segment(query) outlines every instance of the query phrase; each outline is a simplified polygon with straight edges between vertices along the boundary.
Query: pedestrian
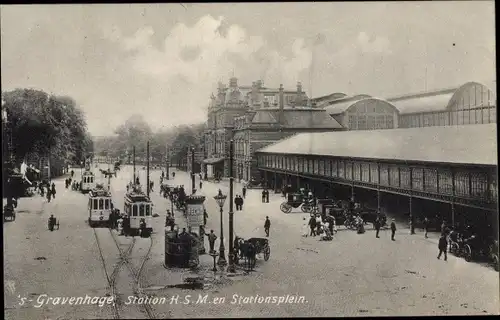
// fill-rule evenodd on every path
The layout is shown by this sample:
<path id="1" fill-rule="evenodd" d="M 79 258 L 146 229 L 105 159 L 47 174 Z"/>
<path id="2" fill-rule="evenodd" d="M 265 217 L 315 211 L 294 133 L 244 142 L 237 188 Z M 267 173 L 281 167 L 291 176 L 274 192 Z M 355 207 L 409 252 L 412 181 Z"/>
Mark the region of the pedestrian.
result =
<path id="1" fill-rule="evenodd" d="M 309 220 L 309 224 L 308 222 L 310 229 L 310 236 L 316 236 L 316 220 L 314 216 L 315 215 L 311 215 L 310 219 Z"/>
<path id="2" fill-rule="evenodd" d="M 268 216 L 266 216 L 266 221 L 265 219 L 264 227 L 266 235 L 266 237 L 269 237 L 269 234 L 271 223 Z"/>
<path id="3" fill-rule="evenodd" d="M 75 176 L 74 175 L 74 170 L 71 170 L 71 177 Z"/>
<path id="4" fill-rule="evenodd" d="M 301 229 L 302 235 L 303 237 L 307 237 L 309 234 L 309 229 L 308 224 L 305 217 L 303 219 L 303 224 Z"/>
<path id="5" fill-rule="evenodd" d="M 438 245 L 439 253 L 437 257 L 439 260 L 443 252 L 444 254 L 444 261 L 447 261 L 447 247 L 448 243 L 447 242 L 446 236 L 445 234 L 441 234 Z"/>
<path id="6" fill-rule="evenodd" d="M 51 188 L 50 194 L 51 192 L 52 194 L 53 199 L 55 199 L 56 191 L 55 187 L 55 183 L 52 183 Z"/>
<path id="7" fill-rule="evenodd" d="M 269 190 L 267 189 L 264 191 L 266 192 L 265 197 L 266 195 L 266 203 L 269 203 Z"/>
<path id="8" fill-rule="evenodd" d="M 239 211 L 239 199 L 237 194 L 234 199 L 234 203 L 236 208 L 236 211 Z"/>
<path id="9" fill-rule="evenodd" d="M 199 186 L 200 191 L 202 189 L 202 185 L 203 185 L 202 181 L 200 179 Z"/>
<path id="10" fill-rule="evenodd" d="M 204 226 L 206 226 L 207 222 L 208 214 L 205 208 L 204 208 L 203 212 L 204 210 Z"/>
<path id="11" fill-rule="evenodd" d="M 316 234 L 319 235 L 320 233 L 321 228 L 322 224 L 322 220 L 319 214 L 316 214 L 315 216 L 316 224 L 315 222 L 316 230 Z"/>
<path id="12" fill-rule="evenodd" d="M 48 203 L 50 203 L 51 199 L 52 192 L 51 194 L 50 190 L 47 190 L 47 195 L 46 193 Z"/>
<path id="13" fill-rule="evenodd" d="M 263 189 L 262 192 L 262 200 L 261 198 L 262 203 L 265 203 L 266 197 L 266 192 L 265 194 L 266 190 L 267 189 Z"/>
<path id="14" fill-rule="evenodd" d="M 240 212 L 242 210 L 244 202 L 244 200 L 240 195 L 239 199 L 240 207 Z"/>
<path id="15" fill-rule="evenodd" d="M 428 238 L 428 231 L 430 223 L 428 217 L 427 219 L 427 215 L 424 219 L 423 223 L 424 227 L 424 232 L 425 232 L 424 234 L 425 238 Z"/>
<path id="16" fill-rule="evenodd" d="M 410 228 L 410 234 L 415 234 L 415 219 L 414 215 L 410 214 L 409 220 Z"/>
<path id="17" fill-rule="evenodd" d="M 141 184 L 140 183 L 139 177 L 136 177 L 136 179 L 135 184 L 137 185 Z"/>
<path id="18" fill-rule="evenodd" d="M 210 252 L 209 250 L 210 254 L 211 253 L 215 252 L 214 248 L 217 237 L 214 233 L 214 230 L 212 230 L 211 229 L 210 234 L 206 234 L 206 236 L 208 237 L 209 243 Z"/>
<path id="19" fill-rule="evenodd" d="M 374 223 L 374 225 L 376 232 L 376 238 L 379 238 L 379 234 L 381 226 L 380 218 L 378 217 L 377 217 Z"/>
<path id="20" fill-rule="evenodd" d="M 390 224 L 391 232 L 391 240 L 394 241 L 395 241 L 395 236 L 396 228 L 395 219 L 392 219 L 391 226 Z"/>
<path id="21" fill-rule="evenodd" d="M 243 186 L 242 189 L 242 194 L 243 198 L 246 198 L 246 190 L 247 192 L 246 186 Z"/>

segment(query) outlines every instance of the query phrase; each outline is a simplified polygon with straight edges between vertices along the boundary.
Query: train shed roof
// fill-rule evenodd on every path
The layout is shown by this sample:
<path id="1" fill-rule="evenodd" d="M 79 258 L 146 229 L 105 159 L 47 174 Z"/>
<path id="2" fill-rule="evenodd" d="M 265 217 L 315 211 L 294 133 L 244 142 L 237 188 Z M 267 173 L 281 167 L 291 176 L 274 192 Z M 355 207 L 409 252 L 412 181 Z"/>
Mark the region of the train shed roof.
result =
<path id="1" fill-rule="evenodd" d="M 335 156 L 340 157 L 423 162 L 429 162 L 484 165 L 497 165 L 497 145 L 496 124 L 482 124 L 476 125 L 397 129 L 358 131 L 325 132 L 317 133 L 301 133 L 256 151 L 260 153 Z"/>

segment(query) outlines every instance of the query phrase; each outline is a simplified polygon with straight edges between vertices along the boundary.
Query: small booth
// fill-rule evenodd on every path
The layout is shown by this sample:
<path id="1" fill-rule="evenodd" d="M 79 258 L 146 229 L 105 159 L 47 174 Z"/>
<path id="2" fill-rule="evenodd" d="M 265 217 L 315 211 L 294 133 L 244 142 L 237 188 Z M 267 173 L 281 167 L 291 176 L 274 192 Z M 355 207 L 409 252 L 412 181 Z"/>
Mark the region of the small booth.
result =
<path id="1" fill-rule="evenodd" d="M 165 230 L 165 267 L 170 268 L 176 267 L 179 268 L 191 268 L 195 267 L 199 264 L 198 253 L 199 243 L 198 238 L 190 234 L 181 235 L 175 230 Z"/>

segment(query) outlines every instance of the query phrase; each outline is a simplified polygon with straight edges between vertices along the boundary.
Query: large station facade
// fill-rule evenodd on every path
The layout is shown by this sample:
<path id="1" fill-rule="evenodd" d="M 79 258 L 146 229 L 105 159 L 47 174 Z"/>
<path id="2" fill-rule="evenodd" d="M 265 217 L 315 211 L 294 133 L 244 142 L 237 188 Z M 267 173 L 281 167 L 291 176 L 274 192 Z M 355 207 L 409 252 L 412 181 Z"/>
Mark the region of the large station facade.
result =
<path id="1" fill-rule="evenodd" d="M 254 82 L 251 86 L 240 86 L 233 77 L 227 87 L 219 83 L 218 96 L 212 96 L 205 135 L 203 170 L 210 176 L 229 176 L 229 140 L 235 140 L 235 160 L 233 176 L 244 181 L 271 181 L 273 176 L 264 176 L 270 167 L 264 167 L 258 158 L 282 142 L 286 145 L 289 137 L 301 139 L 293 135 L 321 141 L 322 145 L 332 147 L 324 154 L 309 154 L 310 145 L 304 146 L 302 157 L 338 157 L 332 141 L 340 137 L 352 143 L 348 147 L 354 149 L 363 144 L 358 141 L 378 136 L 382 139 L 392 139 L 396 135 L 402 137 L 423 135 L 417 143 L 412 139 L 411 146 L 426 147 L 420 151 L 425 154 L 433 143 L 434 136 L 426 136 L 423 130 L 432 127 L 428 132 L 448 134 L 453 132 L 441 127 L 456 127 L 457 135 L 443 136 L 442 144 L 453 143 L 462 133 L 475 134 L 466 130 L 482 130 L 496 126 L 496 98 L 494 92 L 479 82 L 468 82 L 452 88 L 385 98 L 378 98 L 367 94 L 349 95 L 339 92 L 320 97 L 309 99 L 298 82 L 296 90 L 273 89 L 264 87 L 261 81 Z M 388 181 L 405 181 L 406 171 L 387 160 L 418 164 L 419 158 L 411 159 L 361 157 L 387 164 Z M 416 184 L 421 174 L 426 193 L 433 188 L 429 183 L 441 180 L 440 191 L 444 189 L 447 174 L 454 170 L 443 171 L 439 178 L 430 171 L 415 171 L 412 179 Z M 370 176 L 370 182 L 366 173 L 361 180 L 353 180 L 352 186 L 368 190 L 373 187 L 374 175 Z M 434 199 L 421 194 L 412 198 L 412 208 L 417 208 L 421 199 Z M 294 142 L 285 149 L 296 157 L 300 157 Z M 455 155 L 450 153 L 447 160 L 438 164 L 441 169 L 446 168 Z M 486 205 L 473 205 L 474 197 L 466 197 L 470 207 L 482 208 Z M 381 184 L 380 190 L 394 190 L 395 186 Z M 474 193 L 475 179 L 470 178 L 471 189 L 469 195 Z M 402 148 L 395 145 L 390 144 L 383 147 L 387 149 Z M 366 168 L 366 162 L 363 171 L 372 172 L 374 164 Z M 446 192 L 441 199 L 452 202 Z M 314 174 L 307 179 L 324 179 Z M 483 138 L 478 132 L 475 144 Z M 371 141 L 375 146 L 379 146 L 381 141 Z M 403 176 L 396 175 L 396 167 Z M 479 129 L 466 128 L 469 124 Z M 434 158 L 429 162 L 438 165 Z M 462 198 L 458 197 L 455 202 L 460 203 Z M 388 133 L 376 133 L 387 129 Z M 496 135 L 493 146 L 496 151 Z M 325 138 L 319 138 L 322 133 L 326 134 Z M 382 170 L 381 180 L 386 175 Z M 496 164 L 486 163 L 496 168 Z M 404 187 L 400 193 L 406 194 Z M 459 172 L 454 178 L 461 177 Z M 459 192 L 459 183 L 455 191 Z M 453 161 L 464 160 L 458 158 Z M 277 181 L 278 185 L 284 181 Z M 346 185 L 345 181 L 339 184 Z"/>
<path id="2" fill-rule="evenodd" d="M 257 159 L 262 181 L 270 188 L 279 189 L 285 184 L 297 189 L 301 187 L 311 188 L 317 196 L 344 199 L 354 197 L 370 206 L 388 212 L 398 211 L 419 216 L 425 215 L 440 216 L 453 223 L 462 222 L 486 223 L 491 226 L 498 225 L 497 137 L 495 124 L 444 126 L 387 130 L 353 131 L 299 134 L 257 151 Z"/>

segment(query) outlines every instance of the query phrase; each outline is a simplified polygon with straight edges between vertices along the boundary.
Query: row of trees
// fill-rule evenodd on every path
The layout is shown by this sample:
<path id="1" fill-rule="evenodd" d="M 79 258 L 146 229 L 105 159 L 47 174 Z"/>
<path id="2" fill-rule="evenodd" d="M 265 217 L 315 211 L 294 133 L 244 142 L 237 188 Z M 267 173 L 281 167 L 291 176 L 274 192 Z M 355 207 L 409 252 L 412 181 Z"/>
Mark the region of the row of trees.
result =
<path id="1" fill-rule="evenodd" d="M 7 121 L 4 125 L 4 129 L 10 130 L 12 138 L 12 149 L 15 162 L 20 164 L 30 152 L 42 156 L 50 154 L 54 158 L 63 160 L 67 162 L 79 163 L 84 160 L 85 156 L 93 151 L 93 141 L 87 130 L 87 126 L 84 114 L 72 97 L 52 95 L 40 90 L 28 89 L 18 89 L 8 92 L 2 92 L 2 107 L 7 113 Z"/>
<path id="2" fill-rule="evenodd" d="M 188 126 L 180 126 L 167 130 L 162 130 L 154 132 L 141 115 L 133 115 L 123 124 L 116 128 L 114 136 L 95 138 L 95 151 L 97 155 L 115 158 L 124 158 L 127 152 L 131 156 L 134 145 L 136 150 L 136 157 L 143 157 L 146 153 L 146 142 L 150 141 L 150 154 L 152 158 L 160 161 L 164 159 L 167 145 L 168 146 L 170 159 L 173 163 L 177 163 L 186 156 L 188 148 L 193 146 L 197 146 L 202 143 L 204 124 L 199 124 Z"/>

